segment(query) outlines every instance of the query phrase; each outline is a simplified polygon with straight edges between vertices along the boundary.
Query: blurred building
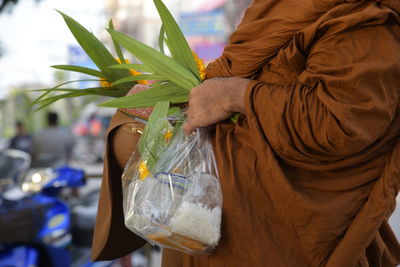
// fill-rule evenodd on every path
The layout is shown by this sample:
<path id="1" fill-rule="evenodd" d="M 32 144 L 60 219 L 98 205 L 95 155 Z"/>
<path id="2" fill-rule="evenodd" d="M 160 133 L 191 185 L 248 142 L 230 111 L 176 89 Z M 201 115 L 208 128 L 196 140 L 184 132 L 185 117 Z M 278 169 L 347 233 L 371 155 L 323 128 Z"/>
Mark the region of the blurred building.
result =
<path id="1" fill-rule="evenodd" d="M 220 55 L 231 33 L 240 21 L 247 6 L 250 4 L 251 0 L 193 0 L 189 1 L 179 0 L 164 0 L 164 2 L 176 18 L 188 40 L 190 45 L 199 56 L 207 61 L 214 59 Z M 129 35 L 153 47 L 158 47 L 158 35 L 161 23 L 153 2 L 148 0 L 106 0 L 106 7 L 109 17 L 113 18 L 114 25 L 116 29 Z"/>

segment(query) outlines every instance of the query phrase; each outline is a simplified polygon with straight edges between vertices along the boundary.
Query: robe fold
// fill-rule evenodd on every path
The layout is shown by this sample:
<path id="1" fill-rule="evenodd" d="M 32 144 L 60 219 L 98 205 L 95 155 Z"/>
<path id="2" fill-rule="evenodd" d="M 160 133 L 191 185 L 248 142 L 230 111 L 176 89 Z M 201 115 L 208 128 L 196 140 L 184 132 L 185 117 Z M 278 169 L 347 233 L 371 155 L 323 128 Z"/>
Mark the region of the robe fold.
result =
<path id="1" fill-rule="evenodd" d="M 223 196 L 222 236 L 218 246 L 212 255 L 207 257 L 195 257 L 165 249 L 163 257 L 163 267 L 300 266 L 395 266 L 400 264 L 400 246 L 387 221 L 394 209 L 400 185 L 400 0 L 363 1 L 349 0 L 255 0 L 247 10 L 241 23 L 232 35 L 223 55 L 207 66 L 207 78 L 220 77 L 242 77 L 251 79 L 245 93 L 246 111 L 235 125 L 228 121 L 217 124 L 215 128 L 214 144 Z M 107 211 L 100 211 L 107 199 L 114 199 L 112 208 L 122 210 L 120 186 L 115 190 L 104 189 L 101 195 L 108 194 L 100 203 L 98 225 L 103 221 L 122 221 Z M 107 231 L 97 231 L 104 243 L 103 248 L 94 249 L 94 255 L 108 254 L 106 247 L 123 244 L 130 248 L 135 242 L 128 240 L 132 234 L 116 238 L 109 234 L 112 227 L 109 222 Z M 102 184 L 120 183 L 120 173 L 108 171 Z M 118 255 L 127 253 L 121 249 Z M 124 228 L 121 224 L 113 226 Z"/>

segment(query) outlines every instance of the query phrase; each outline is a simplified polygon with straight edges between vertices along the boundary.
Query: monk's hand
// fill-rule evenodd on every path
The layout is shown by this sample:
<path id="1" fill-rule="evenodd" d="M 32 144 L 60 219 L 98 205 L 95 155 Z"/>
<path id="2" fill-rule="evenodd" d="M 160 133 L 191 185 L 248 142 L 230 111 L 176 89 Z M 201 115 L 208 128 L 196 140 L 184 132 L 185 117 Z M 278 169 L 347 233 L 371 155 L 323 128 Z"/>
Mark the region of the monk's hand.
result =
<path id="1" fill-rule="evenodd" d="M 248 79 L 234 77 L 232 78 L 215 78 L 207 80 L 200 85 L 192 89 L 189 98 L 189 106 L 186 115 L 186 120 L 183 126 L 184 132 L 189 136 L 196 128 L 201 127 L 209 126 L 231 117 L 236 112 L 245 113 L 245 91 L 249 81 Z"/>
<path id="2" fill-rule="evenodd" d="M 128 92 L 127 95 L 131 95 L 134 94 L 147 90 L 149 87 L 150 86 L 139 84 L 134 85 Z"/>

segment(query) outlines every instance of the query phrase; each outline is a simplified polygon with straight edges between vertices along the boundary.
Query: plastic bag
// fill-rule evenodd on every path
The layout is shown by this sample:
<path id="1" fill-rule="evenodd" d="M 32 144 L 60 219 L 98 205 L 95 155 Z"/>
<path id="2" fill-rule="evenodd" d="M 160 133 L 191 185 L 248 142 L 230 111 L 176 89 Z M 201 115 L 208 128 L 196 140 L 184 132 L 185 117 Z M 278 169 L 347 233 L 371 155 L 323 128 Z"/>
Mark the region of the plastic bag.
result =
<path id="1" fill-rule="evenodd" d="M 132 157 L 123 175 L 124 205 L 125 224 L 127 228 L 139 235 L 151 243 L 192 254 L 210 254 L 216 246 L 220 238 L 220 230 L 222 206 L 222 194 L 219 181 L 217 177 L 217 168 L 212 146 L 206 129 L 198 129 L 193 136 L 186 136 L 180 126 L 176 126 L 177 130 L 173 138 L 167 148 L 150 171 L 148 177 L 141 179 L 140 170 L 140 157 L 136 152 Z"/>

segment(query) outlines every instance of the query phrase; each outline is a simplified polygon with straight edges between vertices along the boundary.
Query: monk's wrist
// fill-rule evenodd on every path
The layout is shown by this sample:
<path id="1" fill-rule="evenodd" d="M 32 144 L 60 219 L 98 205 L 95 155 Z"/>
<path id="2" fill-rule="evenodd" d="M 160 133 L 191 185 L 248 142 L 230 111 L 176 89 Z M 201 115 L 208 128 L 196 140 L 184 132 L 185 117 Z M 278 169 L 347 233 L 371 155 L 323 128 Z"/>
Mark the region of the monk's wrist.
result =
<path id="1" fill-rule="evenodd" d="M 245 94 L 247 86 L 250 80 L 248 79 L 233 77 L 235 78 L 229 78 L 228 84 L 228 88 L 226 88 L 226 91 L 227 95 L 226 100 L 227 110 L 234 113 L 238 112 L 244 114 L 246 110 L 245 107 Z"/>

